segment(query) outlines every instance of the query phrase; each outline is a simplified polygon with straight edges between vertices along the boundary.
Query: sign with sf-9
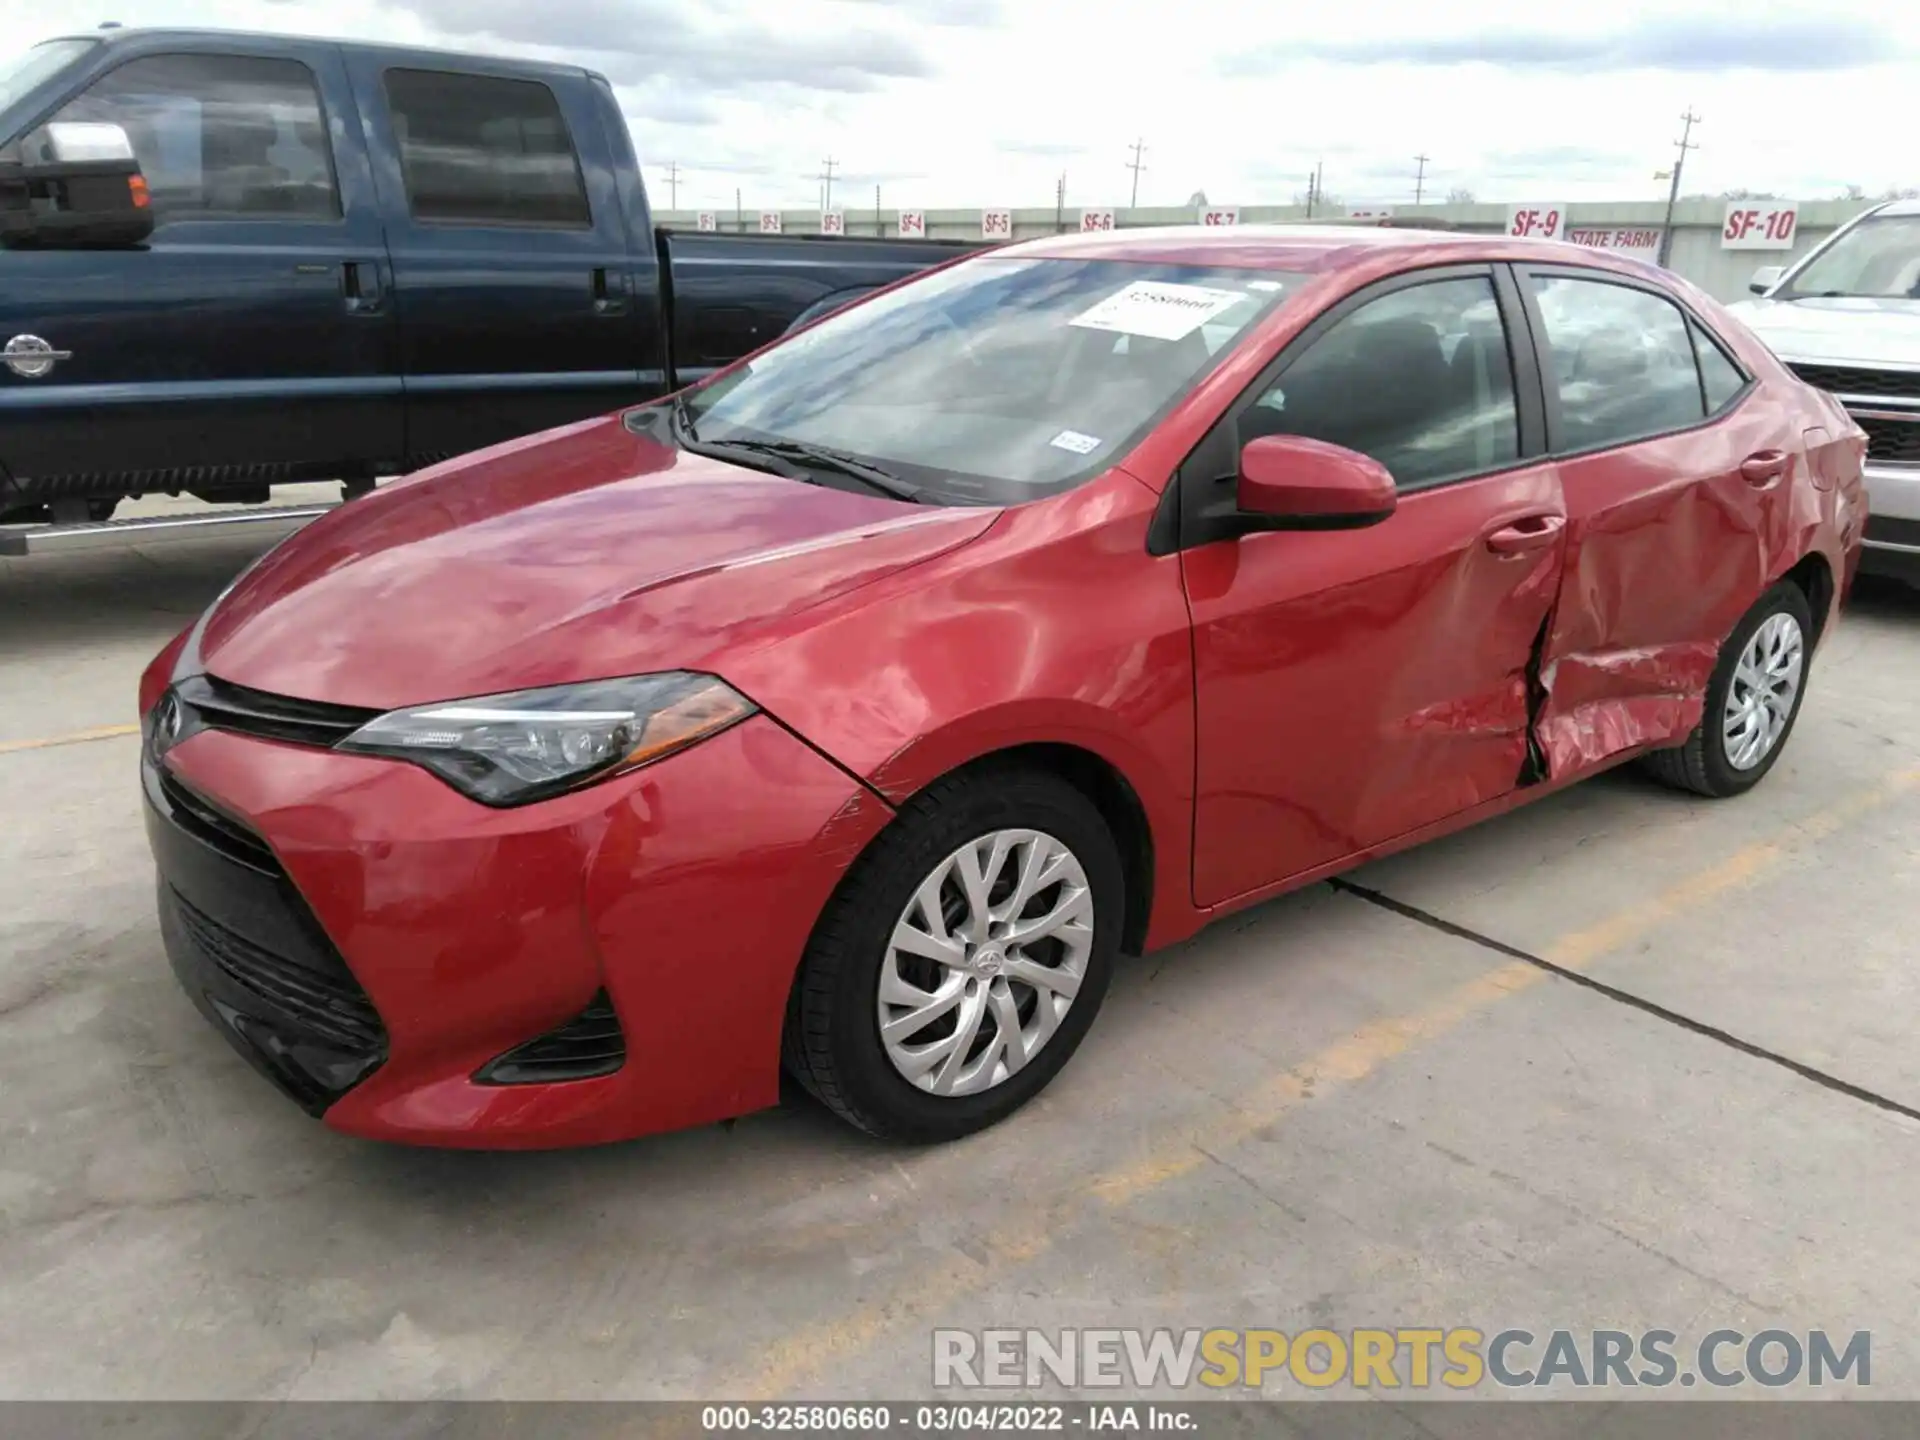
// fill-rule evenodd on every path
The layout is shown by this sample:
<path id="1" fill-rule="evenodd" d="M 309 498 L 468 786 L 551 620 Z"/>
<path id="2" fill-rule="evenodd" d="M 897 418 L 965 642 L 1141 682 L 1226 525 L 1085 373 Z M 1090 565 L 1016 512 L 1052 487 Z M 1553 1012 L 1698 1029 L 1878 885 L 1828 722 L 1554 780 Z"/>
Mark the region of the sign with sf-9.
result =
<path id="1" fill-rule="evenodd" d="M 1791 249 L 1797 234 L 1797 206 L 1790 203 L 1735 201 L 1728 203 L 1722 230 L 1722 249 L 1733 250 Z"/>
<path id="2" fill-rule="evenodd" d="M 1532 238 L 1558 240 L 1563 239 L 1565 227 L 1565 209 L 1564 205 L 1530 204 L 1509 207 L 1506 234 L 1514 238 Z"/>

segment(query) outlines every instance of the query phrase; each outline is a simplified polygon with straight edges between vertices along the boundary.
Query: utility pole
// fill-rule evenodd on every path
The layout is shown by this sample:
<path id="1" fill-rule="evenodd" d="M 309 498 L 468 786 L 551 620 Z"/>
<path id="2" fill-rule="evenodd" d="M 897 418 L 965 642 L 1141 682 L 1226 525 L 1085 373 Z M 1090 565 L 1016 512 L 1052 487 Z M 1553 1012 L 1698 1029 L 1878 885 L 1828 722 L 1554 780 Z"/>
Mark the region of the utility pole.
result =
<path id="1" fill-rule="evenodd" d="M 744 232 L 744 214 L 741 189 L 736 187 L 736 229 Z"/>
<path id="2" fill-rule="evenodd" d="M 823 161 L 823 171 L 817 178 L 821 180 L 823 185 L 820 209 L 823 213 L 831 209 L 831 192 L 837 161 L 830 157 Z"/>
<path id="3" fill-rule="evenodd" d="M 1431 158 L 1419 153 L 1415 158 L 1417 163 L 1415 204 L 1422 204 L 1424 188 L 1424 171 Z"/>
<path id="4" fill-rule="evenodd" d="M 881 186 L 876 183 L 874 198 L 874 216 L 875 232 L 877 236 L 884 236 L 885 230 L 881 212 L 882 202 Z"/>
<path id="5" fill-rule="evenodd" d="M 1699 146 L 1690 141 L 1691 129 L 1704 118 L 1694 114 L 1690 108 L 1683 116 L 1683 135 L 1676 143 L 1677 154 L 1671 175 L 1671 180 L 1657 262 L 1663 268 L 1667 267 L 1672 242 L 1674 210 L 1680 190 L 1686 152 Z"/>
<path id="6" fill-rule="evenodd" d="M 667 168 L 667 178 L 670 194 L 670 209 L 677 210 L 677 187 L 680 176 L 676 162 L 670 162 Z"/>
<path id="7" fill-rule="evenodd" d="M 1321 197 L 1324 162 L 1316 162 L 1315 170 L 1308 176 L 1307 205 L 1307 219 L 1311 220 L 1314 216 L 1316 204 Z"/>
<path id="8" fill-rule="evenodd" d="M 1137 207 L 1139 179 L 1141 172 L 1146 168 L 1141 161 L 1146 148 L 1143 140 L 1137 140 L 1130 148 L 1132 152 L 1132 159 L 1127 166 L 1133 171 L 1132 191 L 1130 207 Z"/>
<path id="9" fill-rule="evenodd" d="M 1065 172 L 1062 172 L 1057 182 L 1056 189 L 1056 233 L 1064 233 L 1066 228 L 1064 219 L 1067 179 Z"/>

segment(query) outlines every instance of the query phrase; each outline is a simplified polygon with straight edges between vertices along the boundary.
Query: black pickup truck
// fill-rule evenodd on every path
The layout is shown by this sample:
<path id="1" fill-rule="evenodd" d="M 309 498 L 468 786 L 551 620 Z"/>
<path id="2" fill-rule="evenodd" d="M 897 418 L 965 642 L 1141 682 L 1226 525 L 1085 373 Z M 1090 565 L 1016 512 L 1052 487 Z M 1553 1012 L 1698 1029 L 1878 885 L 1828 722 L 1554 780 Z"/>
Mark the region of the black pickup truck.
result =
<path id="1" fill-rule="evenodd" d="M 976 246 L 916 240 L 675 232 L 655 229 L 636 151 L 609 81 L 587 70 L 543 63 L 266 35 L 119 29 L 44 43 L 0 68 L 0 522 L 103 520 L 123 497 L 181 492 L 219 503 L 265 502 L 273 484 L 339 479 L 351 496 L 386 475 L 657 396 L 710 373 L 816 314 Z M 108 214 L 82 214 L 116 173 Z"/>

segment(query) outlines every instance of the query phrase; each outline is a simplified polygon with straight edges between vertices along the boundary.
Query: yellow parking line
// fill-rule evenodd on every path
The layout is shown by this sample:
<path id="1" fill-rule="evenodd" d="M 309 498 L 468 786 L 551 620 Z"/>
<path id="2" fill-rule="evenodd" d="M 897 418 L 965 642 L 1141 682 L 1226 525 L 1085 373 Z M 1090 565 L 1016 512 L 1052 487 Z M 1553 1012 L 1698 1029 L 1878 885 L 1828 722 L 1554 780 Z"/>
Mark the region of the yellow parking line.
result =
<path id="1" fill-rule="evenodd" d="M 0 754 L 47 749 L 137 735 L 140 731 L 137 723 L 97 727 L 59 736 L 12 741 L 0 741 Z"/>
<path id="2" fill-rule="evenodd" d="M 1305 1062 L 1275 1076 L 1246 1103 L 1189 1131 L 1168 1135 L 1125 1164 L 1085 1179 L 1051 1199 L 1025 1226 L 995 1232 L 982 1263 L 954 1253 L 837 1320 L 801 1328 L 770 1348 L 755 1373 L 721 1392 L 772 1401 L 797 1393 L 829 1364 L 859 1354 L 888 1333 L 936 1314 L 951 1302 L 991 1285 L 1003 1270 L 1045 1252 L 1083 1213 L 1090 1198 L 1110 1207 L 1121 1206 L 1211 1162 L 1216 1154 L 1273 1126 L 1306 1101 L 1363 1080 L 1400 1055 L 1450 1031 L 1488 1006 L 1546 981 L 1550 973 L 1519 960 L 1502 964 L 1457 987 L 1420 1011 L 1370 1022 Z M 1908 769 L 1783 828 L 1779 839 L 1756 843 L 1595 925 L 1563 936 L 1544 951 L 1544 957 L 1568 969 L 1581 969 L 1643 935 L 1663 921 L 1752 882 L 1784 858 L 1792 844 L 1828 836 L 1920 783 L 1920 769 Z"/>

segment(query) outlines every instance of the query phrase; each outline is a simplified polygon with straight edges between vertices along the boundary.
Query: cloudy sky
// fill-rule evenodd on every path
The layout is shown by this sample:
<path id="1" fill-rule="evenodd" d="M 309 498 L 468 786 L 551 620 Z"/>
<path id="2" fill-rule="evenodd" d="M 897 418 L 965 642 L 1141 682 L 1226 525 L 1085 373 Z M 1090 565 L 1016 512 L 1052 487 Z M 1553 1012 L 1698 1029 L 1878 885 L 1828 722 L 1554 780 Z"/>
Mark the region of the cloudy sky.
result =
<path id="1" fill-rule="evenodd" d="M 1216 203 L 1288 203 L 1320 160 L 1328 193 L 1349 202 L 1410 203 L 1416 155 L 1427 154 L 1429 197 L 1460 186 L 1484 200 L 1556 202 L 1665 195 L 1653 171 L 1670 163 L 1683 109 L 1703 115 L 1686 177 L 1689 192 L 1743 187 L 1817 197 L 1920 183 L 1914 107 L 1920 100 L 1920 5 L 1910 0 L 1616 0 L 1559 12 L 1546 0 L 1356 0 L 1309 8 L 1245 0 L 59 0 L 0 0 L 0 53 L 104 21 L 261 28 L 537 55 L 592 65 L 618 84 L 659 205 L 668 201 L 667 162 L 681 169 L 680 207 L 730 208 L 738 187 L 746 209 L 816 204 L 823 159 L 837 160 L 836 201 L 869 206 L 878 183 L 887 208 L 1048 204 L 1064 171 L 1070 207 L 1126 204 L 1130 143 L 1146 140 L 1140 203 L 1182 204 L 1198 189 Z"/>

